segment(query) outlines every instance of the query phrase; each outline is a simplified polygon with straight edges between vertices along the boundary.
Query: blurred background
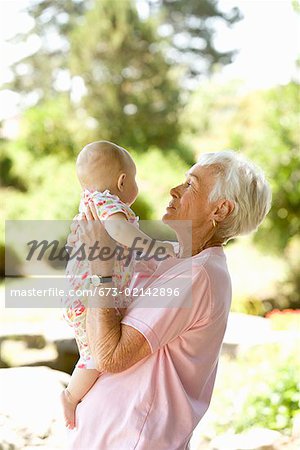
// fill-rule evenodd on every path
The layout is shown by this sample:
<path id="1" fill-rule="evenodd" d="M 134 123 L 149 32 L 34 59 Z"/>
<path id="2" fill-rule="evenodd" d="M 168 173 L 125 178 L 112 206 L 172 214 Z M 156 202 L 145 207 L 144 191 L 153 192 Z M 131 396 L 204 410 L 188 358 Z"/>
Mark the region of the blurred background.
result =
<path id="1" fill-rule="evenodd" d="M 61 319 L 61 311 L 56 309 L 7 309 L 4 300 L 4 220 L 70 219 L 77 213 L 80 191 L 74 168 L 76 156 L 85 143 L 101 139 L 111 140 L 128 149 L 136 160 L 140 195 L 132 209 L 144 220 L 160 218 L 168 202 L 170 188 L 182 181 L 185 172 L 197 159 L 201 153 L 231 148 L 245 154 L 264 169 L 273 190 L 273 206 L 267 218 L 256 234 L 230 242 L 225 249 L 233 281 L 233 301 L 211 408 L 195 431 L 192 443 L 192 449 L 258 449 L 263 448 L 300 449 L 300 363 L 299 359 L 300 301 L 300 139 L 299 104 L 300 6 L 298 1 L 282 0 L 55 0 L 0 0 L 0 189 L 1 197 L 0 252 L 1 294 L 0 377 L 7 387 L 0 406 L 1 433 L 0 449 L 42 446 L 49 448 L 63 448 L 63 430 L 57 407 L 57 395 L 67 380 L 77 356 L 71 333 Z M 47 408 L 39 403 L 46 394 Z"/>

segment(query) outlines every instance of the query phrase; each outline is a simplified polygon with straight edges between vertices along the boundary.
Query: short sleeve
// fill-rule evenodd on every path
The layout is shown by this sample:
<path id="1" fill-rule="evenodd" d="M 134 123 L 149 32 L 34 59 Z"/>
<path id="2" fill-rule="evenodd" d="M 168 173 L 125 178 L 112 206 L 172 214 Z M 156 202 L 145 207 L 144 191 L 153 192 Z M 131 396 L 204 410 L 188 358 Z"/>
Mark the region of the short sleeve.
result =
<path id="1" fill-rule="evenodd" d="M 210 315 L 211 307 L 211 300 L 208 276 L 201 266 L 192 277 L 184 282 L 180 282 L 180 295 L 178 298 L 174 296 L 167 299 L 161 297 L 157 300 L 155 297 L 155 306 L 161 300 L 163 307 L 148 307 L 153 299 L 148 297 L 146 302 L 144 297 L 140 297 L 128 308 L 127 313 L 122 320 L 121 323 L 131 326 L 143 334 L 151 347 L 152 353 L 166 345 L 186 332 L 195 324 L 200 325 L 205 325 Z M 174 280 L 169 280 L 169 287 L 175 286 Z M 151 286 L 152 292 L 154 292 L 155 286 L 155 281 Z M 146 303 L 147 307 L 143 307 Z"/>
<path id="2" fill-rule="evenodd" d="M 84 203 L 90 200 L 93 200 L 98 216 L 100 220 L 104 220 L 114 214 L 119 213 L 123 213 L 130 222 L 134 221 L 136 217 L 133 211 L 124 203 L 120 200 L 118 196 L 112 194 L 107 190 L 103 192 L 96 191 L 91 193 L 86 189 L 83 194 L 82 200 L 80 208 L 84 212 Z"/>
<path id="3" fill-rule="evenodd" d="M 106 219 L 112 215 L 118 213 L 122 213 L 126 216 L 127 220 L 129 220 L 131 215 L 126 205 L 123 204 L 120 200 L 108 197 L 102 196 L 104 197 L 96 197 L 94 198 L 94 202 L 97 212 L 99 219 L 102 220 Z"/>

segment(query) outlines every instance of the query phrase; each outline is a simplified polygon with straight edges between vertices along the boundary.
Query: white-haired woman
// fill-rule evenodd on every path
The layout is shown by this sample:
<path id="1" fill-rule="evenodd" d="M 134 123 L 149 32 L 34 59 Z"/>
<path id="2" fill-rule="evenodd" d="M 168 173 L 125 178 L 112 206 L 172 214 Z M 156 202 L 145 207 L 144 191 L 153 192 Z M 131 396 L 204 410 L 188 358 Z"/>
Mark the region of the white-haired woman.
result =
<path id="1" fill-rule="evenodd" d="M 77 428 L 68 432 L 71 449 L 108 450 L 114 449 L 131 450 L 183 450 L 188 448 L 192 433 L 209 406 L 215 379 L 220 351 L 226 327 L 231 300 L 231 283 L 222 246 L 231 238 L 256 230 L 269 210 L 271 201 L 271 193 L 262 171 L 237 153 L 230 151 L 203 154 L 199 160 L 186 174 L 186 181 L 170 190 L 171 200 L 162 219 L 177 232 L 179 247 L 178 257 L 156 262 L 152 260 L 139 266 L 134 286 L 139 295 L 126 311 L 124 317 L 117 316 L 114 309 L 105 307 L 101 296 L 92 299 L 94 308 L 89 308 L 87 315 L 87 327 L 91 351 L 100 371 L 104 372 L 77 408 L 76 419 Z M 113 247 L 113 243 L 101 225 L 95 232 L 96 217 L 88 209 L 86 226 L 82 226 L 82 239 L 88 246 L 98 239 Z M 113 261 L 90 261 L 91 273 L 107 277 L 112 275 Z"/>

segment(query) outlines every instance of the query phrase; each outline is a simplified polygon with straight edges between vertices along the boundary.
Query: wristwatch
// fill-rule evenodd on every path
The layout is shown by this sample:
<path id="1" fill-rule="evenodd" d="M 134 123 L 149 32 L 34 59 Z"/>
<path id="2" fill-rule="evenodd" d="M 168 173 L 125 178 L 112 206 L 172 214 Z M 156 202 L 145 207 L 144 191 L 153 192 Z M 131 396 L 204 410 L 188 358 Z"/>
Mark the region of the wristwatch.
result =
<path id="1" fill-rule="evenodd" d="M 93 286 L 97 287 L 101 284 L 105 283 L 109 283 L 112 282 L 113 278 L 114 277 L 110 276 L 103 277 L 95 274 L 95 275 L 90 276 L 90 282 Z"/>

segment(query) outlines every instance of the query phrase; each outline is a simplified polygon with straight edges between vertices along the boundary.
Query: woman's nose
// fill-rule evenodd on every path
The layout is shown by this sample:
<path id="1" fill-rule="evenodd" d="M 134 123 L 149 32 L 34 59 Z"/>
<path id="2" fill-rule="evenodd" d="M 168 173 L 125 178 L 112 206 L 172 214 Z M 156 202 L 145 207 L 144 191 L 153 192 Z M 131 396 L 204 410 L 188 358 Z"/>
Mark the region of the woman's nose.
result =
<path id="1" fill-rule="evenodd" d="M 178 198 L 179 196 L 179 192 L 178 190 L 179 186 L 177 186 L 173 188 L 170 191 L 170 195 L 173 197 Z"/>

